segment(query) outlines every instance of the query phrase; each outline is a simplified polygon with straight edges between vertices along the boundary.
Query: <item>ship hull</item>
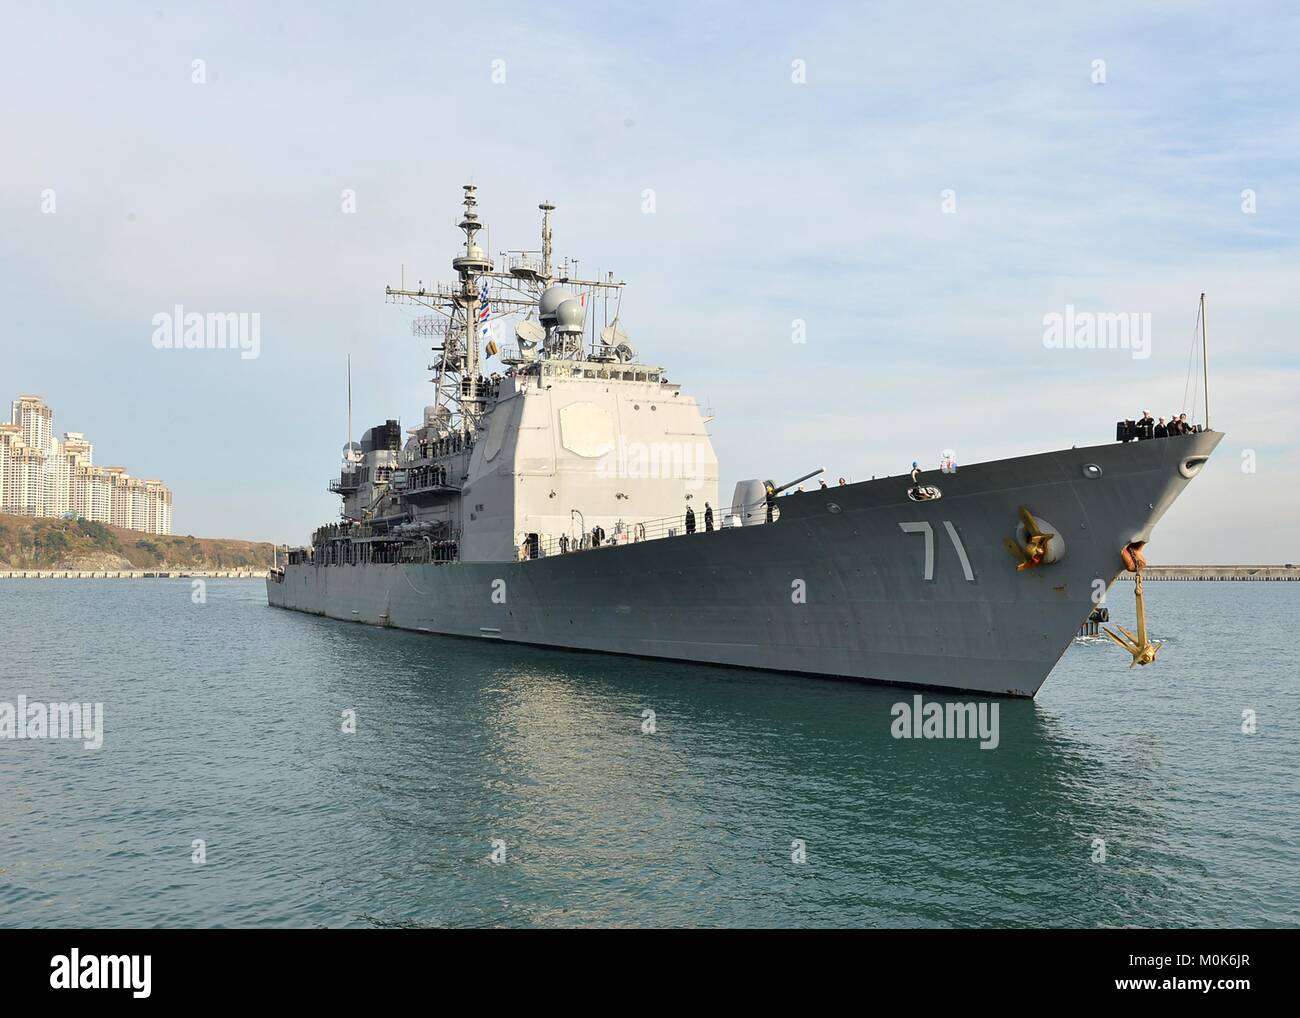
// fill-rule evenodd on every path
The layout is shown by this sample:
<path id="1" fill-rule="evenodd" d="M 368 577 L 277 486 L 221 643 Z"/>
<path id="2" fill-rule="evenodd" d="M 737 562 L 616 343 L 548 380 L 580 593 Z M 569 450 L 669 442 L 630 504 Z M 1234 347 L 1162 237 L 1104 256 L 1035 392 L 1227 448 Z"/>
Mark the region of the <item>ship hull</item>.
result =
<path id="1" fill-rule="evenodd" d="M 906 496 L 911 479 L 894 477 L 783 497 L 777 522 L 601 548 L 529 561 L 438 564 L 292 565 L 266 581 L 270 605 L 327 617 L 415 631 L 1004 696 L 1033 697 L 1097 601 L 1123 569 L 1120 552 L 1129 542 L 1149 540 L 1153 528 L 1223 436 L 1208 433 L 1060 451 L 967 466 L 952 474 L 928 473 L 921 479 L 942 491 L 940 499 L 915 503 Z M 1014 537 L 1022 505 L 1054 529 L 1060 560 L 1020 572 L 1003 542 Z"/>

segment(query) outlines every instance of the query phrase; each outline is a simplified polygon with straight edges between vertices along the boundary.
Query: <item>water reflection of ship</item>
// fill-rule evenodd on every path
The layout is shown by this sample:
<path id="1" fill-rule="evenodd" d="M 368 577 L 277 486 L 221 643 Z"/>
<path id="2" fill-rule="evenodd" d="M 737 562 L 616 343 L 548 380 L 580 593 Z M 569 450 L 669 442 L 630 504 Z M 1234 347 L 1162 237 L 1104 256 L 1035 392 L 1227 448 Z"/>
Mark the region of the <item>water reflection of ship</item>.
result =
<path id="1" fill-rule="evenodd" d="M 485 646 L 439 637 L 410 638 L 360 627 L 336 631 L 338 657 L 371 661 L 374 679 L 366 695 L 376 703 L 398 703 L 407 717 L 434 719 L 411 725 L 411 775 L 459 749 L 451 731 L 475 734 L 472 794 L 455 795 L 420 850 L 425 879 L 478 879 L 479 869 L 462 864 L 483 854 L 487 831 L 563 891 L 563 917 L 511 912 L 513 922 L 669 921 L 705 924 L 734 918 L 737 907 L 752 924 L 816 922 L 818 913 L 885 925 L 1122 925 L 1154 911 L 1191 909 L 1193 891 L 1181 889 L 1171 875 L 1188 861 L 1170 843 L 1176 822 L 1161 805 L 1164 755 L 1148 736 L 1113 734 L 1101 748 L 1068 720 L 1028 700 L 1001 703 L 999 749 L 982 752 L 974 741 L 897 741 L 890 736 L 891 706 L 910 692 L 693 665 L 666 670 L 651 661 L 561 653 L 542 656 L 508 644 Z M 371 840 L 406 837 L 412 813 L 392 807 L 367 813 Z M 391 774 L 347 774 L 351 797 L 366 802 L 393 796 Z M 1109 867 L 1090 862 L 1096 837 L 1141 866 Z M 812 868 L 791 870 L 790 844 L 804 840 Z M 651 886 L 690 889 L 687 901 L 644 893 Z M 645 709 L 656 712 L 657 734 L 644 733 Z M 972 870 L 990 893 L 971 895 Z M 731 904 L 706 905 L 709 887 Z M 338 694 L 355 689 L 349 674 Z M 760 884 L 765 894 L 739 893 Z"/>

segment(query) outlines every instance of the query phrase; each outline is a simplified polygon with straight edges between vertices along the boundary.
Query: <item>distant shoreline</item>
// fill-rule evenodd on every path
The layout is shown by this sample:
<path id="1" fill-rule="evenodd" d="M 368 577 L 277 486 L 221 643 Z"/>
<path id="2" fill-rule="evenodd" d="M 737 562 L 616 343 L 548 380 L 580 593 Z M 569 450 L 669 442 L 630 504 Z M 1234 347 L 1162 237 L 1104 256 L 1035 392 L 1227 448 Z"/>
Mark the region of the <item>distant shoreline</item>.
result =
<path id="1" fill-rule="evenodd" d="M 1300 581 L 1300 569 L 1291 564 L 1281 565 L 1176 565 L 1163 566 L 1147 565 L 1143 571 L 1145 580 L 1241 581 Z M 1126 572 L 1121 575 L 1122 579 L 1132 579 L 1132 575 Z"/>
<path id="2" fill-rule="evenodd" d="M 216 568 L 212 569 L 174 567 L 142 570 L 36 569 L 0 569 L 0 579 L 135 579 L 188 577 L 262 579 L 268 575 L 268 569 L 254 567 Z M 1148 566 L 1143 570 L 1144 579 L 1152 581 L 1300 581 L 1300 569 L 1293 565 L 1259 566 Z M 1124 572 L 1119 579 L 1133 580 L 1132 574 Z"/>
<path id="3" fill-rule="evenodd" d="M 204 578 L 263 579 L 269 574 L 267 569 L 217 569 L 211 570 L 189 569 L 154 570 L 91 570 L 57 569 L 51 570 L 18 569 L 14 570 L 0 570 L 0 580 L 9 579 L 131 579 Z"/>
<path id="4" fill-rule="evenodd" d="M 0 516 L 0 574 L 93 574 L 97 578 L 105 574 L 209 573 L 264 573 L 276 559 L 273 544 L 233 539 L 154 534 L 78 518 Z"/>

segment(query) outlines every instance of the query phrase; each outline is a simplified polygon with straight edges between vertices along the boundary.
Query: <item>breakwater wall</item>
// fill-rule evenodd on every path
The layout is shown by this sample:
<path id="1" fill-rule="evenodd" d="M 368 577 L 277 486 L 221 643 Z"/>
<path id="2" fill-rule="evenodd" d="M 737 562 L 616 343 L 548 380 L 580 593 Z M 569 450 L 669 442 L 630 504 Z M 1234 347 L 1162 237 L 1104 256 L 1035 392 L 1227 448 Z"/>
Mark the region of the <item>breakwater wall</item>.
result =
<path id="1" fill-rule="evenodd" d="M 1300 569 L 1291 564 L 1281 565 L 1257 565 L 1159 566 L 1149 565 L 1142 571 L 1145 581 L 1172 580 L 1216 581 L 1300 581 Z M 1120 578 L 1133 579 L 1132 573 L 1122 573 Z"/>

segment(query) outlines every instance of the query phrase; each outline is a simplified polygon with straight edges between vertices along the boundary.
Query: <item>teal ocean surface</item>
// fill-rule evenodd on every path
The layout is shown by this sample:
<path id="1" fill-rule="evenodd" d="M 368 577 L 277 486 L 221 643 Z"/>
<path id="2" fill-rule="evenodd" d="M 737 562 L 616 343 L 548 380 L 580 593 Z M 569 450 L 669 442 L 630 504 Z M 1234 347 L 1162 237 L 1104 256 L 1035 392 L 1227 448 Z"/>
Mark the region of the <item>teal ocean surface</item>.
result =
<path id="1" fill-rule="evenodd" d="M 1155 667 L 1129 670 L 1122 651 L 1102 641 L 1072 645 L 1035 701 L 999 701 L 999 745 L 983 750 L 975 740 L 894 739 L 892 709 L 915 691 L 717 668 L 535 649 L 375 629 L 268 609 L 261 582 L 208 581 L 206 604 L 192 604 L 189 581 L 1 581 L 0 702 L 103 702 L 103 748 L 87 751 L 78 740 L 0 740 L 0 925 L 9 926 L 1021 926 L 1144 927 L 1295 926 L 1300 919 L 1300 705 L 1295 646 L 1300 584 L 1148 582 L 1152 636 L 1168 641 Z M 1132 586 L 1120 582 L 1110 592 L 1115 618 L 1131 628 Z M 343 733 L 345 711 L 355 711 L 356 733 Z M 1243 712 L 1253 712 L 1255 733 L 1243 733 Z"/>

